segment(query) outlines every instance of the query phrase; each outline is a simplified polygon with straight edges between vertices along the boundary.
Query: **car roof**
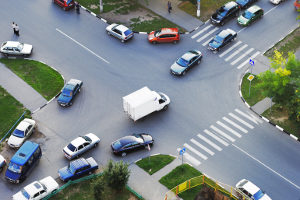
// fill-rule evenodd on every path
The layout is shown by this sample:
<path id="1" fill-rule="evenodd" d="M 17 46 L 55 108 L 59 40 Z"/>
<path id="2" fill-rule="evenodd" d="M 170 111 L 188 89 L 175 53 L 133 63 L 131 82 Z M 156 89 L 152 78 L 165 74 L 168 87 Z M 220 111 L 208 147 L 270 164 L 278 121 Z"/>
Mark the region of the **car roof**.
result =
<path id="1" fill-rule="evenodd" d="M 117 29 L 123 32 L 124 32 L 129 29 L 125 26 L 121 24 L 115 27 L 117 28 Z"/>
<path id="2" fill-rule="evenodd" d="M 195 57 L 195 54 L 190 52 L 191 51 L 187 52 L 182 56 L 183 59 L 188 61 L 194 57 Z"/>
<path id="3" fill-rule="evenodd" d="M 43 187 L 38 181 L 34 181 L 34 182 L 24 187 L 24 188 L 29 195 L 32 196 L 34 195 L 42 189 Z"/>
<path id="4" fill-rule="evenodd" d="M 17 47 L 20 43 L 21 42 L 15 41 L 7 41 L 5 46 L 12 47 Z"/>
<path id="5" fill-rule="evenodd" d="M 82 158 L 80 158 L 76 160 L 70 162 L 70 168 L 77 169 L 78 169 L 84 166 L 89 165 L 89 164 L 86 159 Z"/>
<path id="6" fill-rule="evenodd" d="M 219 35 L 217 36 L 224 38 L 230 34 L 230 32 L 226 29 L 227 30 L 223 30 L 217 34 Z"/>
<path id="7" fill-rule="evenodd" d="M 170 33 L 177 34 L 178 32 L 178 28 L 162 28 L 161 31 L 162 34 Z"/>
<path id="8" fill-rule="evenodd" d="M 32 153 L 36 151 L 36 150 L 39 146 L 39 144 L 30 141 L 26 141 L 14 155 L 11 160 L 11 162 L 12 162 L 19 165 L 23 165 L 29 158 L 32 154 Z"/>
<path id="9" fill-rule="evenodd" d="M 137 141 L 137 138 L 135 136 L 131 135 L 130 136 L 126 136 L 119 139 L 120 143 L 123 145 L 125 145 L 131 142 L 136 141 Z"/>
<path id="10" fill-rule="evenodd" d="M 258 191 L 261 189 L 256 186 L 256 185 L 249 181 L 248 181 L 246 182 L 245 183 L 242 187 L 246 190 L 251 194 L 253 195 Z"/>
<path id="11" fill-rule="evenodd" d="M 260 6 L 254 5 L 247 9 L 249 12 L 254 13 L 262 8 L 258 7 Z"/>
<path id="12" fill-rule="evenodd" d="M 79 137 L 75 139 L 71 142 L 73 146 L 77 147 L 82 144 L 86 141 L 85 139 L 79 136 Z"/>
<path id="13" fill-rule="evenodd" d="M 31 123 L 29 123 L 25 121 L 21 121 L 19 125 L 18 125 L 16 129 L 23 131 L 25 131 L 30 124 Z"/>
<path id="14" fill-rule="evenodd" d="M 229 2 L 224 5 L 224 9 L 227 10 L 228 10 L 237 5 L 237 3 L 233 1 L 232 1 L 230 2 Z"/>
<path id="15" fill-rule="evenodd" d="M 80 80 L 74 79 L 70 79 L 67 84 L 75 85 L 81 82 Z"/>

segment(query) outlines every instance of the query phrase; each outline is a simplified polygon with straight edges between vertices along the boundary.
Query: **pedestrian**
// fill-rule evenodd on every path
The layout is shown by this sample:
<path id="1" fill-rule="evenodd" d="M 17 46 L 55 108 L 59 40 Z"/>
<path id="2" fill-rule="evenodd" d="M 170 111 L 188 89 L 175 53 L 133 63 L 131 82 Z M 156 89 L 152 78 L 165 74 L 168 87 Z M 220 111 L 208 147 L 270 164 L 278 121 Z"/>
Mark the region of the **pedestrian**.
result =
<path id="1" fill-rule="evenodd" d="M 171 13 L 172 8 L 171 3 L 169 0 L 167 4 L 168 8 L 168 12 Z"/>
<path id="2" fill-rule="evenodd" d="M 19 27 L 16 23 L 15 25 L 15 33 L 18 37 L 19 35 Z"/>
<path id="3" fill-rule="evenodd" d="M 16 25 L 13 21 L 12 23 L 12 27 L 15 35 L 16 33 L 17 35 L 16 30 Z"/>
<path id="4" fill-rule="evenodd" d="M 76 0 L 75 3 L 75 9 L 78 14 L 80 11 L 80 5 Z"/>

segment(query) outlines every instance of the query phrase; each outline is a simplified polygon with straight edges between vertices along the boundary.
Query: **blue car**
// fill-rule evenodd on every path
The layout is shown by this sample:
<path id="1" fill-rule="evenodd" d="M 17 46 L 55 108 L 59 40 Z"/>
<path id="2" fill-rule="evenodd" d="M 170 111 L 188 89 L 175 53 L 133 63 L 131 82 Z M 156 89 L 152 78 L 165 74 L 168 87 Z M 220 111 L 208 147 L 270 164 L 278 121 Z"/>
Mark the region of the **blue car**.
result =
<path id="1" fill-rule="evenodd" d="M 77 93 L 79 93 L 83 83 L 82 81 L 76 79 L 72 79 L 70 80 L 69 80 L 67 84 L 66 84 L 62 90 L 62 91 L 57 100 L 58 104 L 62 106 L 68 106 L 72 105 L 73 100 Z"/>
<path id="2" fill-rule="evenodd" d="M 170 70 L 172 74 L 177 75 L 183 75 L 194 66 L 197 64 L 201 64 L 200 63 L 202 59 L 202 54 L 200 51 L 196 50 L 191 50 L 186 53 L 179 58 L 177 60 L 171 67 Z"/>
<path id="3" fill-rule="evenodd" d="M 247 8 L 255 2 L 258 0 L 236 0 L 236 2 L 240 7 L 241 5 L 242 10 L 243 9 Z"/>
<path id="4" fill-rule="evenodd" d="M 73 180 L 87 174 L 91 174 L 94 171 L 98 169 L 98 165 L 95 160 L 91 157 L 87 159 L 83 158 L 80 158 L 73 161 L 71 161 L 69 165 L 58 170 L 58 173 L 61 180 L 66 182 L 70 180 Z"/>
<path id="5" fill-rule="evenodd" d="M 228 28 L 228 29 L 220 31 L 209 43 L 207 48 L 215 53 L 235 39 L 236 39 L 237 35 L 238 34 L 234 31 Z"/>

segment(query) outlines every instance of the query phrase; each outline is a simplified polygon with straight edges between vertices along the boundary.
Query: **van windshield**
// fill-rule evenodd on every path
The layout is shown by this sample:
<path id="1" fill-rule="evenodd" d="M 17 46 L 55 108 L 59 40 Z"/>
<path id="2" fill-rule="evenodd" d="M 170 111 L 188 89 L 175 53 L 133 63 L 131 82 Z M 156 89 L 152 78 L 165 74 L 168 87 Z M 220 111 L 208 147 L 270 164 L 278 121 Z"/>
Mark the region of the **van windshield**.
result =
<path id="1" fill-rule="evenodd" d="M 22 169 L 22 166 L 16 164 L 12 162 L 10 162 L 8 168 L 10 171 L 17 173 L 21 173 Z"/>

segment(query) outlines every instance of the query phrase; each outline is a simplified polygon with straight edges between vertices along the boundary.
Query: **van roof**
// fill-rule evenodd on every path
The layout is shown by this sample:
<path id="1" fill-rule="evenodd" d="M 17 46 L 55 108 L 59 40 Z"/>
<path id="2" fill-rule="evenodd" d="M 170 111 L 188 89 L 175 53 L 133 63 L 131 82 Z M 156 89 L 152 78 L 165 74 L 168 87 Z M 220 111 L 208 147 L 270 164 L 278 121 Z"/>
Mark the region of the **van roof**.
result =
<path id="1" fill-rule="evenodd" d="M 157 98 L 156 92 L 152 91 L 147 87 L 146 86 L 142 88 L 124 97 L 123 96 L 123 101 L 125 101 L 129 103 L 132 107 L 135 107 L 147 101 L 155 101 L 155 98 Z"/>
<path id="2" fill-rule="evenodd" d="M 11 160 L 11 162 L 12 162 L 19 165 L 24 165 L 31 156 L 36 150 L 39 146 L 39 144 L 30 141 L 26 141 L 21 147 L 14 155 Z"/>

